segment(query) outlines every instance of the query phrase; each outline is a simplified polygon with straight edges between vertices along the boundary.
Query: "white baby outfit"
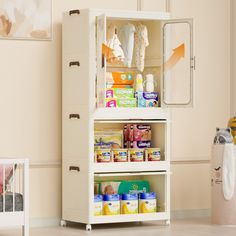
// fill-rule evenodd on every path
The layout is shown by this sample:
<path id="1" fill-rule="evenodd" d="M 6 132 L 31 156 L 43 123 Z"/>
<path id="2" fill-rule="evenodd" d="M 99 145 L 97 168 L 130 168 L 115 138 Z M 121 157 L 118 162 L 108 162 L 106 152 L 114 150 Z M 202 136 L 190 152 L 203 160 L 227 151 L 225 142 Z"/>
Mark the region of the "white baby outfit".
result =
<path id="1" fill-rule="evenodd" d="M 124 53 L 121 47 L 121 43 L 119 39 L 118 40 L 117 31 L 117 27 L 115 25 L 111 24 L 108 29 L 107 34 L 107 46 L 113 49 L 114 50 L 113 53 L 116 58 L 120 61 L 124 61 L 125 58 Z"/>
<path id="2" fill-rule="evenodd" d="M 131 67 L 132 61 L 134 44 L 134 40 L 135 26 L 132 24 L 128 23 L 128 24 L 123 25 L 120 29 L 118 33 L 118 37 L 119 37 L 122 47 L 122 48 L 124 52 L 125 59 L 124 61 L 124 65 L 128 67 Z"/>
<path id="3" fill-rule="evenodd" d="M 136 31 L 134 35 L 135 51 L 135 62 L 138 70 L 142 72 L 143 72 L 144 68 L 145 54 L 145 50 L 146 48 L 149 44 L 148 38 L 148 34 L 147 27 L 144 25 L 140 24 L 136 26 Z"/>

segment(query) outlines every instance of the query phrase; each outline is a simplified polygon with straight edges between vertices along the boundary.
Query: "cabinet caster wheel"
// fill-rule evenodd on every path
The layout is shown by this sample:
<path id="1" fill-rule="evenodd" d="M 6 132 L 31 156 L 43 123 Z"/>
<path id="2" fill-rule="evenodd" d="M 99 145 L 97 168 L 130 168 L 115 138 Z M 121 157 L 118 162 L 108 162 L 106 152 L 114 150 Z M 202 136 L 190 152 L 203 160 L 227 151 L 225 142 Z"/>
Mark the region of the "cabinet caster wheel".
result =
<path id="1" fill-rule="evenodd" d="M 61 220 L 60 223 L 61 228 L 62 227 L 66 227 L 67 224 L 65 220 Z"/>
<path id="2" fill-rule="evenodd" d="M 166 225 L 170 225 L 170 220 L 166 220 L 165 223 Z"/>
<path id="3" fill-rule="evenodd" d="M 86 231 L 91 231 L 92 230 L 92 226 L 89 224 L 87 224 L 86 227 Z"/>

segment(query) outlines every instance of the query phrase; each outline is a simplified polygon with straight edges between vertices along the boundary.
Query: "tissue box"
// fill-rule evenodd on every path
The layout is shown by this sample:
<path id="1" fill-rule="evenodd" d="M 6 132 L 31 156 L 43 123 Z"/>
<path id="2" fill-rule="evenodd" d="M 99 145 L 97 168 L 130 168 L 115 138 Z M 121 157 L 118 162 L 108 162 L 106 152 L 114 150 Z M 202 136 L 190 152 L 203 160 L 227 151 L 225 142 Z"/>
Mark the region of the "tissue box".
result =
<path id="1" fill-rule="evenodd" d="M 158 98 L 158 93 L 156 92 L 137 92 L 136 91 L 135 96 L 137 99 L 137 106 L 140 107 L 156 107 L 158 106 L 159 96 Z"/>
<path id="2" fill-rule="evenodd" d="M 106 98 L 134 98 L 134 89 L 132 88 L 114 88 L 110 89 L 106 89 Z"/>

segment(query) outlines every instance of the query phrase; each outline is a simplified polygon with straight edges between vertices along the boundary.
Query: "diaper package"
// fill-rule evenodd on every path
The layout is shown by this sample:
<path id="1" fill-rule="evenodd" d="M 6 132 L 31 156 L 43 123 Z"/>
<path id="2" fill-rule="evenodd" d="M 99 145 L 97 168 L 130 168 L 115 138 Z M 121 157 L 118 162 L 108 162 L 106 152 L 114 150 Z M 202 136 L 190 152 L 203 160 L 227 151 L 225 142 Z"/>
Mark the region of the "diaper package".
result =
<path id="1" fill-rule="evenodd" d="M 102 194 L 123 194 L 138 193 L 149 192 L 150 189 L 149 182 L 145 180 L 119 180 L 115 181 L 101 181 L 100 184 L 100 189 L 99 193 Z"/>
<path id="2" fill-rule="evenodd" d="M 133 85 L 134 81 L 134 74 L 131 72 L 107 72 L 106 75 L 106 84 L 113 85 L 113 84 L 126 85 Z"/>
<path id="3" fill-rule="evenodd" d="M 150 125 L 142 124 L 134 124 L 133 127 L 133 141 L 150 141 L 151 139 L 151 127 Z"/>
<path id="4" fill-rule="evenodd" d="M 119 187 L 121 182 L 119 181 L 111 181 L 109 182 L 101 182 L 100 185 L 100 193 L 103 194 L 118 194 Z"/>

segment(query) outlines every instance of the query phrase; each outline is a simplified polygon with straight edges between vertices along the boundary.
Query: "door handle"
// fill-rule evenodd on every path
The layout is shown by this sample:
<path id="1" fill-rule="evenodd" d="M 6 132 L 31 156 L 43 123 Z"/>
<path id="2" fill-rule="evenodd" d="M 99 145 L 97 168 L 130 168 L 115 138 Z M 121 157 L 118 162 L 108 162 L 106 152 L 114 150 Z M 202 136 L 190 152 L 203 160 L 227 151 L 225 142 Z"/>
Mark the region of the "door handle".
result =
<path id="1" fill-rule="evenodd" d="M 80 62 L 78 61 L 73 61 L 69 63 L 69 67 L 74 66 L 78 66 L 79 67 L 80 66 Z"/>
<path id="2" fill-rule="evenodd" d="M 69 114 L 69 119 L 76 118 L 76 119 L 80 119 L 80 115 L 78 114 Z"/>
<path id="3" fill-rule="evenodd" d="M 69 166 L 69 171 L 76 171 L 80 172 L 80 167 L 78 166 Z"/>
<path id="4" fill-rule="evenodd" d="M 72 14 L 80 14 L 80 10 L 78 9 L 74 9 L 76 10 L 70 10 L 69 13 L 70 17 Z"/>

